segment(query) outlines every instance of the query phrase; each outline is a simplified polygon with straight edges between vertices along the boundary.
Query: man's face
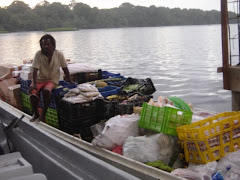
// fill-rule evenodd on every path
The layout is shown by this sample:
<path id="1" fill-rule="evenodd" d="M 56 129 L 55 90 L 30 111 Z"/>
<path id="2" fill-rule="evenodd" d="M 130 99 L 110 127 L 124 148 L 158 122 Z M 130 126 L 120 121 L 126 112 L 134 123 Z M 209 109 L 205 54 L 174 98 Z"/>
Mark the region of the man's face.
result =
<path id="1" fill-rule="evenodd" d="M 42 44 L 43 52 L 45 55 L 51 55 L 53 53 L 54 49 L 54 47 L 50 40 L 51 39 L 46 39 L 48 40 L 42 40 Z"/>

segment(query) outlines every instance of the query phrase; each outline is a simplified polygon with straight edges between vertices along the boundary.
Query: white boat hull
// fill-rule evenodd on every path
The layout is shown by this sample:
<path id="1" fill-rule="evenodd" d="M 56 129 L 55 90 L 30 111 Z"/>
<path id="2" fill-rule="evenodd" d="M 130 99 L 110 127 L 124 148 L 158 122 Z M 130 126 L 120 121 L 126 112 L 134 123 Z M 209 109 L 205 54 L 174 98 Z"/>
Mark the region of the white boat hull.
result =
<path id="1" fill-rule="evenodd" d="M 87 142 L 63 132 L 44 123 L 40 122 L 33 123 L 29 121 L 31 117 L 25 113 L 25 116 L 20 124 L 18 128 L 12 130 L 10 134 L 10 138 L 16 150 L 21 152 L 24 158 L 33 165 L 34 172 L 44 173 L 48 179 L 62 179 L 66 180 L 85 179 L 115 179 L 113 180 L 122 179 L 149 179 L 147 180 L 156 179 L 173 180 L 182 179 L 171 174 L 136 161 L 117 154 L 102 148 L 98 148 Z M 10 124 L 10 120 L 16 117 L 20 118 L 24 113 L 4 102 L 0 100 L 0 117 L 6 124 Z"/>

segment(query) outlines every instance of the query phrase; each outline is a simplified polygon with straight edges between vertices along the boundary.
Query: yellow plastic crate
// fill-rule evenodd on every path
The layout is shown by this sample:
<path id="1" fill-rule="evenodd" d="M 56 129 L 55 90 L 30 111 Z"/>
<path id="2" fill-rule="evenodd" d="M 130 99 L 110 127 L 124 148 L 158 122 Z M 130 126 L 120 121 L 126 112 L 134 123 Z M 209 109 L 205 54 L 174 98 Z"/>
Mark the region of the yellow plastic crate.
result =
<path id="1" fill-rule="evenodd" d="M 240 112 L 224 112 L 212 117 L 193 123 L 189 125 L 186 125 L 176 128 L 181 146 L 184 150 L 185 160 L 187 162 L 191 162 L 200 164 L 205 163 L 211 162 L 225 156 L 227 153 L 235 151 L 240 148 Z"/>

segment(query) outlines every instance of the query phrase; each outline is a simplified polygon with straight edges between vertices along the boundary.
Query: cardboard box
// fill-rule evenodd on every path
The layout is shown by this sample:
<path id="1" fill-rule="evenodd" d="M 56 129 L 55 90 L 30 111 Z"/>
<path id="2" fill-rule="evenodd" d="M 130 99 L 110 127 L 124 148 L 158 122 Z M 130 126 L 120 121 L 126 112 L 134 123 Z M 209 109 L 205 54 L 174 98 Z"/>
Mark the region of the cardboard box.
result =
<path id="1" fill-rule="evenodd" d="M 10 70 L 7 68 L 0 66 L 0 76 L 1 78 L 5 76 L 6 74 L 10 74 Z"/>
<path id="2" fill-rule="evenodd" d="M 9 92 L 7 98 L 6 98 L 8 103 L 13 106 L 20 110 L 22 110 L 21 94 L 21 86 L 22 85 L 18 84 L 16 85 L 15 85 L 8 87 Z"/>
<path id="3" fill-rule="evenodd" d="M 18 84 L 16 82 L 18 81 L 14 78 L 9 78 L 11 79 L 7 79 L 0 81 L 0 91 L 1 97 L 5 97 L 5 99 L 8 95 L 9 91 L 8 87 Z"/>
<path id="4" fill-rule="evenodd" d="M 20 76 L 20 72 L 22 71 L 13 71 L 12 73 L 12 77 L 16 77 L 15 78 Z"/>
<path id="5" fill-rule="evenodd" d="M 12 64 L 1 64 L 0 67 L 0 77 L 2 77 L 6 75 L 7 74 L 12 74 L 13 71 L 16 71 L 21 70 L 21 66 L 16 65 Z"/>

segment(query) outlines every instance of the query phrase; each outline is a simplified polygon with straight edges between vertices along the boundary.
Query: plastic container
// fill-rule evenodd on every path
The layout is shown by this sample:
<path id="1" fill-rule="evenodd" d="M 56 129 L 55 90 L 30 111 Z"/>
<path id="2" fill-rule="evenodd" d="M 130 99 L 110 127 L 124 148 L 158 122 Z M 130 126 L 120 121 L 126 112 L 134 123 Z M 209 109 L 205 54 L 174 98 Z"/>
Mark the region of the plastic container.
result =
<path id="1" fill-rule="evenodd" d="M 33 113 L 32 106 L 30 102 L 29 96 L 26 94 L 22 92 L 21 93 L 21 100 L 23 108 L 23 111 L 28 114 L 32 115 Z"/>
<path id="2" fill-rule="evenodd" d="M 58 111 L 59 115 L 67 119 L 75 119 L 87 117 L 92 116 L 103 116 L 104 112 L 104 108 L 103 101 L 100 99 L 84 103 L 74 103 L 76 104 L 66 101 L 65 101 L 62 99 L 59 104 Z"/>
<path id="3" fill-rule="evenodd" d="M 110 85 L 114 86 L 121 87 L 123 82 L 125 81 L 121 80 L 119 81 L 107 81 L 107 84 Z"/>
<path id="4" fill-rule="evenodd" d="M 186 111 L 179 109 L 174 108 L 165 106 L 166 107 L 159 107 L 148 105 L 145 101 L 142 108 L 139 124 L 140 127 L 150 130 L 174 136 L 178 136 L 176 129 L 177 127 L 182 126 L 188 124 L 190 124 L 192 119 L 192 112 Z"/>
<path id="5" fill-rule="evenodd" d="M 142 107 L 136 106 L 133 108 L 135 114 L 141 114 Z"/>
<path id="6" fill-rule="evenodd" d="M 74 118 L 67 118 L 63 116 L 59 115 L 59 124 L 61 123 L 63 125 L 69 127 L 74 128 L 89 127 L 99 122 L 101 120 L 96 116 L 95 115 L 89 116 L 81 117 L 73 119 Z"/>
<path id="7" fill-rule="evenodd" d="M 47 112 L 45 117 L 46 121 L 47 124 L 56 128 L 60 127 L 58 125 L 58 114 L 56 109 L 48 108 Z"/>
<path id="8" fill-rule="evenodd" d="M 131 114 L 134 113 L 134 107 L 139 106 L 137 107 L 142 107 L 142 106 L 144 102 L 148 102 L 153 96 L 149 96 L 140 95 L 137 99 L 133 100 L 124 100 L 115 101 L 117 100 L 111 101 L 106 100 L 104 101 L 106 109 L 105 118 L 109 118 L 114 116 L 117 115 Z"/>
<path id="9" fill-rule="evenodd" d="M 102 72 L 100 68 L 98 71 L 90 72 L 78 73 L 71 75 L 72 80 L 77 83 L 79 84 L 83 83 L 97 80 L 102 79 Z"/>
<path id="10" fill-rule="evenodd" d="M 126 78 L 119 73 L 112 73 L 108 71 L 102 71 L 102 79 L 115 78 L 120 78 L 124 79 Z"/>
<path id="11" fill-rule="evenodd" d="M 59 105 L 60 101 L 62 98 L 61 96 L 56 96 L 53 94 L 51 94 L 51 97 L 49 107 L 53 109 L 57 109 Z M 39 101 L 39 107 L 43 108 L 44 106 L 43 96 L 42 91 L 40 91 L 39 96 L 40 100 Z"/>
<path id="12" fill-rule="evenodd" d="M 213 180 L 223 180 L 227 178 L 229 173 L 229 171 L 231 168 L 231 166 L 228 166 L 224 169 L 220 170 L 213 174 L 212 178 L 210 179 Z"/>
<path id="13" fill-rule="evenodd" d="M 191 111 L 191 109 L 189 105 L 184 101 L 180 98 L 178 97 L 173 96 L 175 97 L 171 97 L 167 98 L 170 99 L 174 104 L 174 106 L 180 109 L 187 111 Z"/>
<path id="14" fill-rule="evenodd" d="M 95 137 L 99 135 L 103 130 L 105 126 L 105 122 L 103 121 L 101 122 L 100 122 L 96 124 L 95 124 L 92 126 L 90 128 L 93 135 L 93 137 Z"/>
<path id="15" fill-rule="evenodd" d="M 185 160 L 187 162 L 191 162 L 200 164 L 205 163 L 211 162 L 219 159 L 229 153 L 238 150 L 240 147 L 240 114 L 237 112 L 224 112 L 212 117 L 187 125 L 177 128 L 178 137 L 179 137 L 180 144 L 184 150 Z"/>
<path id="16" fill-rule="evenodd" d="M 67 93 L 69 89 L 72 89 L 77 87 L 77 84 L 71 84 L 67 82 L 63 81 L 59 81 L 59 86 L 56 88 L 52 90 L 52 94 L 55 96 L 60 96 L 60 97 Z"/>
<path id="17" fill-rule="evenodd" d="M 26 94 L 30 94 L 28 92 L 30 85 L 32 81 L 30 80 L 24 80 L 20 78 L 21 92 L 25 93 Z"/>
<path id="18" fill-rule="evenodd" d="M 18 151 L 14 153 L 10 153 L 5 155 L 1 155 L 0 158 L 0 179 L 6 180 L 8 179 L 15 178 L 21 176 L 29 175 L 33 174 L 33 172 L 32 165 L 25 160 Z"/>
<path id="19" fill-rule="evenodd" d="M 34 174 L 25 176 L 18 177 L 10 179 L 7 180 L 47 180 L 47 179 L 45 175 L 40 173 L 38 173 Z"/>
<path id="20" fill-rule="evenodd" d="M 77 134 L 81 136 L 81 138 L 89 142 L 92 140 L 93 136 L 92 132 L 90 128 L 92 126 L 97 123 L 99 123 L 100 120 L 93 116 L 92 117 L 88 117 L 75 119 L 67 119 L 61 116 L 59 116 L 59 129 L 67 133 L 72 135 L 76 135 Z"/>
<path id="21" fill-rule="evenodd" d="M 133 78 L 129 77 L 131 78 L 127 78 L 122 84 L 123 89 L 121 90 L 127 94 L 140 93 L 144 95 L 149 95 L 153 94 L 156 90 L 152 81 L 150 78 L 144 79 L 137 79 Z M 133 86 L 134 84 L 134 88 Z M 129 88 L 130 87 L 132 88 Z"/>
<path id="22" fill-rule="evenodd" d="M 112 95 L 117 95 L 121 90 L 121 88 L 116 86 L 106 86 L 102 88 L 98 88 L 99 91 L 104 98 Z"/>

